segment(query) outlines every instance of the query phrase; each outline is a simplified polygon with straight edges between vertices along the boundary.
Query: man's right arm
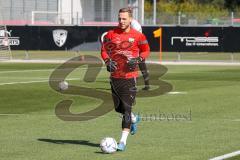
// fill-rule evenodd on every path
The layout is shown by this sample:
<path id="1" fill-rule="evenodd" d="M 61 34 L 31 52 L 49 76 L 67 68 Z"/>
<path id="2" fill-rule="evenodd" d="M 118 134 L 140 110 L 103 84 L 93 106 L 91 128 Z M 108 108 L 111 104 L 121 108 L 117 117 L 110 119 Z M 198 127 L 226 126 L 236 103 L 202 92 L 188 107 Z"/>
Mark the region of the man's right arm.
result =
<path id="1" fill-rule="evenodd" d="M 117 68 L 117 64 L 116 62 L 111 60 L 109 56 L 108 52 L 106 48 L 106 44 L 110 41 L 110 33 L 108 32 L 103 38 L 103 40 L 101 50 L 101 56 L 105 63 L 107 68 L 107 71 L 112 72 L 114 72 Z"/>

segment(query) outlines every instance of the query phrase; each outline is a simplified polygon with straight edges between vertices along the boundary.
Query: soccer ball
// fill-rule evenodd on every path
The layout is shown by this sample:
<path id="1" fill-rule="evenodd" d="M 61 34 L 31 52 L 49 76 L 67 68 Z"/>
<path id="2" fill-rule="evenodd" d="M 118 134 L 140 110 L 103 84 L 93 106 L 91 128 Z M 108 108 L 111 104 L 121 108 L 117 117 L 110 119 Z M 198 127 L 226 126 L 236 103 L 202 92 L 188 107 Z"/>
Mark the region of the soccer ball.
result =
<path id="1" fill-rule="evenodd" d="M 68 88 L 68 82 L 64 81 L 61 81 L 59 84 L 59 89 L 62 90 L 67 90 Z"/>
<path id="2" fill-rule="evenodd" d="M 112 153 L 116 152 L 117 148 L 117 143 L 115 139 L 110 137 L 105 137 L 107 138 L 102 139 L 100 143 L 100 147 L 103 153 Z"/>

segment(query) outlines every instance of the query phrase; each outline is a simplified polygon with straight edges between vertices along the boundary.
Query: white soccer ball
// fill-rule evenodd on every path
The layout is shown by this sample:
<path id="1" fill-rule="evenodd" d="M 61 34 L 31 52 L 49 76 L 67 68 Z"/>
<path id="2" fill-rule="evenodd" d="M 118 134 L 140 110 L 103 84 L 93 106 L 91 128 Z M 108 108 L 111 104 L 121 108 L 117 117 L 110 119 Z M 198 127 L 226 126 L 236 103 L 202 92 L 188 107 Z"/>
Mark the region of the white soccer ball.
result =
<path id="1" fill-rule="evenodd" d="M 117 151 L 117 143 L 115 139 L 110 137 L 105 137 L 107 138 L 102 139 L 100 143 L 100 147 L 103 153 L 113 153 Z"/>
<path id="2" fill-rule="evenodd" d="M 61 81 L 59 84 L 59 89 L 62 90 L 67 90 L 68 88 L 68 82 L 64 81 Z"/>

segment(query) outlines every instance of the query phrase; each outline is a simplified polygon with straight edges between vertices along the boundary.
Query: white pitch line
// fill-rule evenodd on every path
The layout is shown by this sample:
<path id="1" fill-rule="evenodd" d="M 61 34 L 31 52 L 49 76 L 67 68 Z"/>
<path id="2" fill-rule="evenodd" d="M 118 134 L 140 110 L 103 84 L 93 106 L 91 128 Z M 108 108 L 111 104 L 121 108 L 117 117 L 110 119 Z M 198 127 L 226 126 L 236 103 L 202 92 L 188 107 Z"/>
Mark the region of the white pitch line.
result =
<path id="1" fill-rule="evenodd" d="M 168 92 L 167 94 L 173 95 L 182 94 L 187 94 L 187 92 L 181 92 L 176 91 L 172 92 Z"/>
<path id="2" fill-rule="evenodd" d="M 87 116 L 75 114 L 71 115 L 64 115 L 48 114 L 32 114 L 16 113 L 0 113 L 0 117 L 3 116 L 45 116 L 54 117 L 58 116 L 67 117 L 97 117 L 95 118 L 100 117 L 105 117 L 109 115 L 104 114 L 106 115 L 97 116 L 93 115 L 89 115 Z M 192 122 L 185 118 L 159 118 L 145 117 L 141 117 L 141 121 L 144 122 L 163 121 L 161 122 L 172 121 L 187 121 Z M 117 116 L 121 118 L 123 117 L 119 116 Z"/>
<path id="3" fill-rule="evenodd" d="M 161 62 L 157 61 L 146 61 L 147 63 L 154 64 L 170 65 L 196 65 L 211 66 L 240 66 L 240 62 L 230 62 L 218 61 L 220 62 L 216 61 L 165 61 Z"/>
<path id="4" fill-rule="evenodd" d="M 52 71 L 55 69 L 43 69 L 39 70 L 14 70 L 10 71 L 12 70 L 8 71 L 0 71 L 0 75 L 2 73 L 16 73 L 29 72 L 35 72 L 48 71 Z"/>
<path id="5" fill-rule="evenodd" d="M 13 60 L 9 60 L 1 61 L 1 63 L 49 63 L 53 64 L 51 63 L 57 64 L 66 62 L 68 60 L 49 60 L 51 59 L 45 60 L 47 59 L 43 60 L 38 59 L 32 60 L 25 60 L 19 59 L 15 59 Z"/>
<path id="6" fill-rule="evenodd" d="M 15 79 L 13 80 L 18 79 L 19 81 L 22 80 L 45 80 L 48 78 L 46 77 L 16 77 L 12 76 L 10 77 L 4 76 L 0 76 L 1 79 L 6 79 L 10 81 L 12 81 L 9 79 Z"/>
<path id="7" fill-rule="evenodd" d="M 55 69 L 42 69 L 38 70 L 14 70 L 4 71 L 0 71 L 0 74 L 5 73 L 15 73 L 30 72 L 37 72 L 48 71 L 52 71 Z M 74 69 L 76 70 L 85 70 L 89 68 L 86 67 L 83 67 L 79 68 Z M 67 67 L 66 69 L 68 69 Z"/>
<path id="8" fill-rule="evenodd" d="M 88 115 L 90 116 L 78 115 L 79 114 L 73 115 L 75 114 L 71 115 L 63 115 L 49 114 L 28 114 L 14 113 L 10 114 L 12 113 L 4 113 L 0 114 L 0 116 L 45 116 L 54 117 L 58 116 L 71 117 L 101 117 L 105 115 L 100 116 Z"/>
<path id="9" fill-rule="evenodd" d="M 20 84 L 26 84 L 35 83 L 48 82 L 48 80 L 42 80 L 40 81 L 32 81 L 18 82 L 12 82 L 4 83 L 0 83 L 0 86 L 7 85 Z"/>
<path id="10" fill-rule="evenodd" d="M 217 157 L 215 157 L 208 160 L 223 160 L 234 157 L 238 155 L 240 155 L 240 150 L 238 151 L 237 151 L 227 154 Z"/>
<path id="11" fill-rule="evenodd" d="M 235 119 L 231 121 L 239 122 L 240 120 L 240 119 Z"/>
<path id="12" fill-rule="evenodd" d="M 147 61 L 147 63 L 161 64 L 164 65 L 199 65 L 216 66 L 240 66 L 240 62 L 238 61 L 234 62 L 226 61 L 165 61 L 161 62 L 157 61 Z M 55 63 L 57 64 L 66 62 L 69 59 L 61 60 L 53 60 L 49 59 L 47 60 L 41 59 L 29 60 L 15 59 L 13 60 L 0 61 L 2 63 L 52 63 L 50 64 Z"/>
<path id="13" fill-rule="evenodd" d="M 22 115 L 26 116 L 28 114 L 24 114 L 16 113 L 11 114 L 5 113 L 7 114 L 0 114 L 0 116 L 17 116 Z"/>
<path id="14" fill-rule="evenodd" d="M 47 78 L 46 80 L 32 81 L 17 82 L 12 82 L 4 83 L 0 83 L 0 86 L 7 85 L 21 84 L 25 84 L 36 83 L 48 82 L 49 81 Z M 72 78 L 70 79 L 65 79 L 68 80 L 78 80 L 81 78 Z"/>

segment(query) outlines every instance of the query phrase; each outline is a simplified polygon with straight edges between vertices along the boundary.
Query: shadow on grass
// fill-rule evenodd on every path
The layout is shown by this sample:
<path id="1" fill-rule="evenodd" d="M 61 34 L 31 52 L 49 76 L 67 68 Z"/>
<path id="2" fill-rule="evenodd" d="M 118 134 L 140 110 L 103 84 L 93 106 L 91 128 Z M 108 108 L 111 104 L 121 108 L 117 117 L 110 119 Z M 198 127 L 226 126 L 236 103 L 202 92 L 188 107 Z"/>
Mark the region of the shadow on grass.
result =
<path id="1" fill-rule="evenodd" d="M 47 139 L 36 139 L 39 141 L 51 143 L 58 144 L 69 144 L 84 145 L 94 147 L 99 147 L 99 144 L 93 143 L 86 140 L 63 140 Z"/>
<path id="2" fill-rule="evenodd" d="M 103 90 L 112 90 L 109 88 L 96 88 L 94 89 Z"/>
<path id="3" fill-rule="evenodd" d="M 100 151 L 96 152 L 93 152 L 97 154 L 107 155 L 107 154 Z"/>

